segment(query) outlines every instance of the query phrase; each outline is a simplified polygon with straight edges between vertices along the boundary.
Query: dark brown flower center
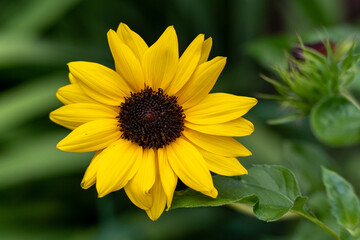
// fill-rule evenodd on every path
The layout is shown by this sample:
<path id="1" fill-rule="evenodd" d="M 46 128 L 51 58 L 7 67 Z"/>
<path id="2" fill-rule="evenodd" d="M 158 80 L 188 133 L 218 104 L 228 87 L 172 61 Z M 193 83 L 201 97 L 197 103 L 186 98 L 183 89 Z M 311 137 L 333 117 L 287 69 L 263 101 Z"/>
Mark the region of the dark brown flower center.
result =
<path id="1" fill-rule="evenodd" d="M 119 122 L 120 130 L 122 133 L 122 138 L 126 139 L 144 148 L 152 148 L 157 149 L 169 144 L 174 141 L 180 136 L 184 126 L 184 120 L 185 116 L 182 108 L 177 102 L 177 97 L 164 94 L 163 90 L 159 88 L 157 92 L 147 86 L 139 92 L 135 93 L 131 93 L 131 97 L 126 97 L 124 102 L 120 104 Z"/>

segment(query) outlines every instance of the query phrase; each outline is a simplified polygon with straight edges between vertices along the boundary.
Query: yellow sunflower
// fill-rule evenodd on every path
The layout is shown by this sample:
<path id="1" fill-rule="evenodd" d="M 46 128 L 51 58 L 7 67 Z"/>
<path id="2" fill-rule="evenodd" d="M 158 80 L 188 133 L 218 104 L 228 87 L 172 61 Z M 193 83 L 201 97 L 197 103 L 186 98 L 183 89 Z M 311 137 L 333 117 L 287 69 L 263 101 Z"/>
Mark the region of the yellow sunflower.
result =
<path id="1" fill-rule="evenodd" d="M 110 47 L 115 63 L 116 71 L 96 63 L 86 62 L 72 62 L 68 64 L 70 84 L 59 89 L 56 96 L 64 105 L 50 114 L 50 119 L 56 123 L 73 130 L 70 134 L 58 143 L 57 147 L 63 151 L 74 152 L 96 152 L 80 184 L 85 190 L 95 184 L 99 198 L 123 188 L 127 195 L 134 204 L 145 211 L 152 220 L 157 220 L 166 207 L 170 208 L 178 178 L 189 187 L 215 199 L 218 193 L 214 186 L 210 171 L 227 176 L 247 174 L 246 170 L 235 157 L 248 156 L 252 153 L 231 136 L 246 136 L 254 131 L 253 123 L 241 117 L 258 102 L 255 98 L 242 97 L 224 93 L 215 93 L 209 94 L 226 63 L 226 57 L 216 57 L 208 61 L 208 57 L 212 46 L 212 38 L 205 39 L 203 34 L 198 35 L 179 58 L 177 35 L 173 26 L 168 27 L 156 42 L 150 48 L 141 37 L 130 29 L 126 24 L 121 23 L 117 31 L 110 30 L 107 35 Z"/>

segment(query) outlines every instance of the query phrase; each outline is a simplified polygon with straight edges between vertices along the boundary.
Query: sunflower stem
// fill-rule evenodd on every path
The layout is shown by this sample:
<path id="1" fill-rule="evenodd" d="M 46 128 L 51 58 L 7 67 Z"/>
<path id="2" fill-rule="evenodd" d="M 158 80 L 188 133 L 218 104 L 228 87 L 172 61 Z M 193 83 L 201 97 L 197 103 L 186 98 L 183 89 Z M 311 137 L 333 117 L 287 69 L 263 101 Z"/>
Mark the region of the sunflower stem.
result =
<path id="1" fill-rule="evenodd" d="M 302 211 L 295 210 L 293 209 L 286 214 L 280 219 L 283 220 L 295 218 L 296 218 L 296 215 L 303 217 L 307 219 L 322 228 L 336 239 L 339 239 L 339 237 L 336 232 L 335 232 L 318 219 L 315 217 L 306 212 Z M 247 215 L 254 216 L 255 216 L 252 210 L 253 206 L 245 204 L 233 203 L 232 204 L 228 204 L 228 206 L 239 212 L 241 212 Z"/>
<path id="2" fill-rule="evenodd" d="M 315 217 L 305 212 L 294 210 L 292 210 L 292 212 L 297 214 L 307 219 L 317 225 L 323 229 L 331 235 L 336 239 L 340 239 L 339 238 L 338 234 L 331 229 L 318 219 Z"/>

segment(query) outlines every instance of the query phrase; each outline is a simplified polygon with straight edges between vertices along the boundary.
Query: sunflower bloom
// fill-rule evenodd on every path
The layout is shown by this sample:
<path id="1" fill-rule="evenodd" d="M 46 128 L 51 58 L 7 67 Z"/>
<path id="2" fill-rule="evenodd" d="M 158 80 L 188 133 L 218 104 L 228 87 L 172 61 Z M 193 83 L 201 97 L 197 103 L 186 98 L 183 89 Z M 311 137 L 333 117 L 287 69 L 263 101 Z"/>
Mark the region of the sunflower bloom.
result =
<path id="1" fill-rule="evenodd" d="M 247 174 L 246 170 L 235 157 L 251 155 L 250 151 L 232 137 L 246 136 L 252 133 L 254 129 L 253 124 L 242 117 L 258 102 L 255 98 L 242 97 L 224 93 L 215 93 L 209 94 L 226 63 L 226 57 L 216 57 L 208 62 L 208 58 L 212 45 L 212 38 L 204 39 L 203 33 L 196 37 L 179 59 L 177 34 L 171 25 L 152 46 L 148 47 L 144 40 L 126 25 L 121 23 L 117 31 L 110 30 L 107 35 L 109 44 L 115 63 L 116 71 L 96 63 L 86 62 L 72 62 L 68 64 L 70 84 L 60 88 L 57 93 L 57 97 L 64 105 L 50 114 L 50 119 L 56 123 L 73 130 L 70 134 L 57 144 L 57 148 L 70 152 L 96 152 L 80 184 L 85 190 L 95 184 L 99 198 L 123 188 L 131 201 L 138 207 L 145 210 L 152 220 L 157 220 L 166 207 L 170 208 L 178 179 L 191 188 L 213 198 L 217 197 L 218 192 L 214 186 L 210 172 L 228 176 Z"/>

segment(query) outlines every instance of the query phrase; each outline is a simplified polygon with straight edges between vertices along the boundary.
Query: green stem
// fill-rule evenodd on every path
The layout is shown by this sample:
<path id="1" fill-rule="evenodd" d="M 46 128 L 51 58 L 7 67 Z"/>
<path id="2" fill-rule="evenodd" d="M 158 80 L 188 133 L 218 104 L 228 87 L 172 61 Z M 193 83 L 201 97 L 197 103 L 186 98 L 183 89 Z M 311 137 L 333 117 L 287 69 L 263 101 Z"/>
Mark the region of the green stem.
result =
<path id="1" fill-rule="evenodd" d="M 317 225 L 323 229 L 331 235 L 336 239 L 339 240 L 339 237 L 336 232 L 335 232 L 318 219 L 305 211 L 292 209 L 291 211 L 290 211 L 284 216 L 280 219 L 293 218 L 294 218 L 295 214 L 296 214 L 305 218 L 309 220 Z M 232 204 L 228 204 L 228 206 L 238 211 L 249 215 L 254 216 L 252 209 L 253 206 L 245 204 L 233 203 Z"/>
<path id="2" fill-rule="evenodd" d="M 336 239 L 339 239 L 339 236 L 331 229 L 318 219 L 314 217 L 307 213 L 299 211 L 293 210 L 291 211 L 309 220 L 317 225 L 323 229 L 331 235 Z"/>
<path id="3" fill-rule="evenodd" d="M 341 94 L 348 100 L 359 110 L 360 110 L 360 104 L 358 102 L 352 95 L 349 91 L 345 90 L 344 90 L 340 92 L 342 93 Z"/>

